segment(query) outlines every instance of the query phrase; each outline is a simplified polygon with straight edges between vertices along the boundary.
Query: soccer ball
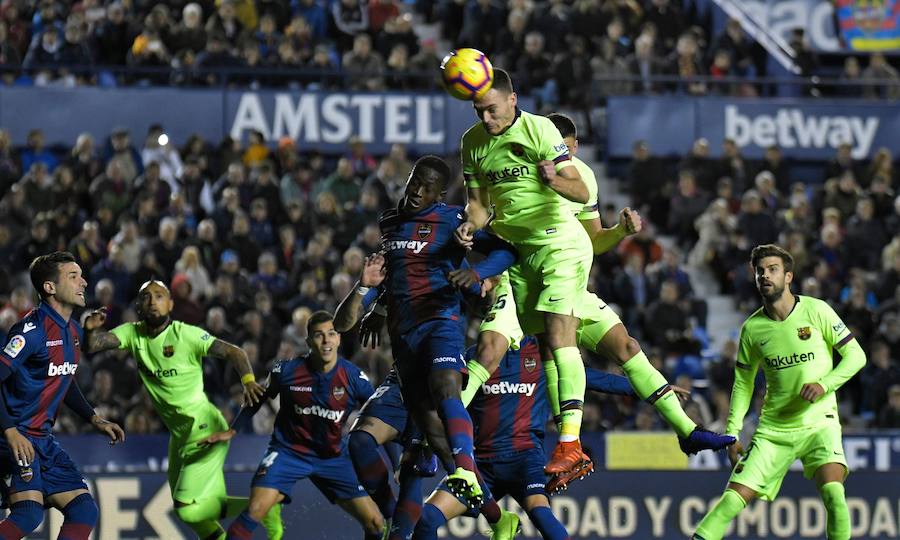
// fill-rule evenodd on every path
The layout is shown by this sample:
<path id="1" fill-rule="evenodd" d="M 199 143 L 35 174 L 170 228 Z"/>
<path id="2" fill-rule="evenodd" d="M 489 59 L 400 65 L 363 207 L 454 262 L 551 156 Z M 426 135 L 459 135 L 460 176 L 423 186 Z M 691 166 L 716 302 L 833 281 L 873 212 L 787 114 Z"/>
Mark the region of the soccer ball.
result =
<path id="1" fill-rule="evenodd" d="M 490 61 L 484 53 L 476 49 L 470 48 L 461 48 L 450 53 L 443 59 L 441 66 L 443 82 L 447 91 L 452 97 L 462 100 L 473 100 L 481 97 L 490 90 L 494 77 L 493 69 Z"/>

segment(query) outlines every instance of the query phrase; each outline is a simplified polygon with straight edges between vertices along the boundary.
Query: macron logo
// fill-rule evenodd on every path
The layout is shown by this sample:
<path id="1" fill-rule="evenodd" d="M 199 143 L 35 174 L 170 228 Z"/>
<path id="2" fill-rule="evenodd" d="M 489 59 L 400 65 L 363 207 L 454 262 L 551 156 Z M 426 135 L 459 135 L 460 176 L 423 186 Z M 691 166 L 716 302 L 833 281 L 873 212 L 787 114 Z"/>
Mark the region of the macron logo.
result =
<path id="1" fill-rule="evenodd" d="M 742 114 L 737 105 L 727 105 L 725 109 L 725 137 L 733 139 L 740 146 L 751 144 L 764 148 L 773 145 L 777 145 L 783 148 L 836 148 L 843 143 L 850 143 L 853 147 L 852 156 L 858 160 L 868 156 L 881 120 L 875 116 L 866 117 L 838 115 L 829 116 L 821 115 L 808 115 L 798 108 L 780 108 L 774 115 L 766 114 L 754 115 Z"/>
<path id="2" fill-rule="evenodd" d="M 77 369 L 78 365 L 67 362 L 64 363 L 59 365 L 50 364 L 48 367 L 48 376 L 53 376 L 74 375 Z"/>
<path id="3" fill-rule="evenodd" d="M 385 243 L 385 250 L 390 251 L 408 249 L 413 251 L 414 253 L 418 254 L 427 246 L 429 242 L 424 241 L 406 240 L 401 241 L 390 241 Z"/>
<path id="4" fill-rule="evenodd" d="M 324 408 L 318 405 L 315 405 L 307 407 L 302 407 L 298 405 L 293 406 L 297 415 L 311 415 L 320 417 L 332 421 L 339 424 L 346 411 L 337 411 Z"/>
<path id="5" fill-rule="evenodd" d="M 532 396 L 536 387 L 536 383 L 510 383 L 506 381 L 502 381 L 502 382 L 490 385 L 486 384 L 482 384 L 482 392 L 487 395 L 516 394 L 523 394 L 528 397 Z"/>
<path id="6" fill-rule="evenodd" d="M 27 333 L 32 330 L 36 328 L 35 324 L 30 322 L 27 322 L 23 327 L 23 333 Z"/>

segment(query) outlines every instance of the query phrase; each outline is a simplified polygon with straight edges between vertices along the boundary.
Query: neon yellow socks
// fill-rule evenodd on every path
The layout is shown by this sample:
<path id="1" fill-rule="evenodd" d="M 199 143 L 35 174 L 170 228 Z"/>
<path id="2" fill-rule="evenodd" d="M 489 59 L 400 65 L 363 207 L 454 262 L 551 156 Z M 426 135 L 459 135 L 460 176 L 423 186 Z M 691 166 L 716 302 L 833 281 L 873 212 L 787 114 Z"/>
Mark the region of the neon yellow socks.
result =
<path id="1" fill-rule="evenodd" d="M 462 403 L 466 407 L 470 404 L 474 397 L 478 392 L 481 386 L 490 378 L 491 374 L 475 360 L 470 360 L 466 363 L 469 374 L 467 383 L 461 394 Z"/>
<path id="2" fill-rule="evenodd" d="M 689 418 L 681 407 L 677 395 L 668 388 L 668 383 L 663 375 L 652 366 L 644 353 L 641 351 L 622 365 L 623 370 L 638 395 L 653 405 L 659 413 L 676 432 L 680 437 L 687 438 L 696 427 L 695 422 Z"/>
<path id="3" fill-rule="evenodd" d="M 746 504 L 743 498 L 735 491 L 731 489 L 726 489 L 719 501 L 716 504 L 705 516 L 696 529 L 696 534 L 700 536 L 705 540 L 721 540 L 724 536 L 732 520 L 745 508 Z"/>
<path id="4" fill-rule="evenodd" d="M 842 483 L 835 481 L 824 484 L 820 489 L 823 502 L 826 509 L 827 519 L 826 525 L 827 537 L 830 540 L 847 540 L 851 538 L 851 530 L 849 510 L 846 501 L 844 487 Z"/>
<path id="5" fill-rule="evenodd" d="M 586 385 L 586 376 L 583 362 L 579 349 L 575 347 L 564 347 L 553 351 L 553 359 L 558 372 L 558 397 L 560 409 L 560 441 L 565 442 L 575 441 L 579 438 L 581 425 L 583 404 Z"/>

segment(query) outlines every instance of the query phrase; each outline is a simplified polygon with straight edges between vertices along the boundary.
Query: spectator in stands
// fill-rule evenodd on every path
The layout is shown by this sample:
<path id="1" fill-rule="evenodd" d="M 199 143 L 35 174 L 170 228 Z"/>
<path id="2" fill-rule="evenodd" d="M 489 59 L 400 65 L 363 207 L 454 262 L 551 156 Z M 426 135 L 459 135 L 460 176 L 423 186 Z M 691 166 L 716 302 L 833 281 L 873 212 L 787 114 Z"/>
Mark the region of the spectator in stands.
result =
<path id="1" fill-rule="evenodd" d="M 861 79 L 865 84 L 863 94 L 866 98 L 882 98 L 894 100 L 900 97 L 900 74 L 887 61 L 883 53 L 879 51 L 875 51 L 869 57 L 869 65 L 862 73 Z"/>
<path id="2" fill-rule="evenodd" d="M 90 269 L 90 282 L 97 283 L 104 279 L 109 280 L 114 289 L 115 296 L 115 300 L 118 304 L 123 306 L 128 305 L 131 299 L 129 295 L 132 289 L 131 277 L 125 265 L 124 256 L 121 247 L 117 244 L 111 242 L 108 255 Z"/>
<path id="3" fill-rule="evenodd" d="M 312 29 L 316 39 L 325 39 L 327 36 L 329 22 L 327 13 L 317 0 L 292 0 L 291 5 L 295 16 L 302 16 Z"/>
<path id="4" fill-rule="evenodd" d="M 840 82 L 835 91 L 836 95 L 841 97 L 854 98 L 862 97 L 863 93 L 863 86 L 862 71 L 859 63 L 859 59 L 854 56 L 847 56 L 844 61 L 843 70 L 839 78 Z"/>
<path id="5" fill-rule="evenodd" d="M 384 84 L 383 74 L 384 70 L 384 61 L 378 53 L 372 50 L 371 38 L 366 33 L 359 33 L 353 40 L 353 49 L 344 55 L 342 65 L 347 74 L 347 83 L 352 90 L 378 90 L 383 88 Z M 341 0 L 345 2 L 358 0 Z"/>
<path id="6" fill-rule="evenodd" d="M 888 238 L 881 220 L 876 219 L 874 212 L 874 204 L 871 198 L 863 197 L 857 201 L 855 214 L 847 222 L 846 242 L 848 259 L 854 265 L 870 271 L 876 271 L 880 268 L 881 250 L 888 242 Z"/>
<path id="7" fill-rule="evenodd" d="M 91 182 L 89 190 L 95 210 L 102 206 L 109 208 L 117 214 L 129 206 L 130 202 L 130 183 L 124 174 L 121 160 L 110 160 L 107 165 L 104 173 L 98 176 Z"/>
<path id="8" fill-rule="evenodd" d="M 648 306 L 644 323 L 644 339 L 655 347 L 659 347 L 665 355 L 686 351 L 689 339 L 689 327 L 688 320 L 689 314 L 680 304 L 678 298 L 678 287 L 676 283 L 671 281 L 665 281 L 660 288 L 659 298 Z"/>
<path id="9" fill-rule="evenodd" d="M 203 16 L 202 7 L 197 2 L 192 2 L 184 6 L 182 13 L 182 19 L 178 26 L 173 30 L 171 41 L 171 49 L 177 53 L 187 50 L 195 54 L 199 54 L 205 47 L 207 42 L 207 35 L 206 30 L 203 25 Z"/>
<path id="10" fill-rule="evenodd" d="M 171 284 L 171 294 L 173 302 L 173 307 L 170 314 L 172 319 L 195 325 L 202 325 L 206 318 L 206 311 L 204 305 L 198 300 L 192 299 L 192 286 L 189 278 L 184 274 L 174 274 Z"/>
<path id="11" fill-rule="evenodd" d="M 499 30 L 496 40 L 494 57 L 498 66 L 516 66 L 520 55 L 524 48 L 525 37 L 527 33 L 528 15 L 524 10 L 514 9 L 509 12 L 506 20 L 506 24 Z"/>
<path id="12" fill-rule="evenodd" d="M 319 194 L 327 193 L 333 195 L 339 207 L 343 208 L 356 203 L 359 197 L 361 185 L 353 169 L 353 164 L 349 158 L 343 157 L 338 161 L 336 171 L 323 181 L 316 193 Z"/>
<path id="13" fill-rule="evenodd" d="M 205 27 L 206 33 L 210 36 L 217 35 L 231 47 L 236 46 L 239 38 L 243 33 L 245 29 L 243 24 L 237 15 L 235 0 L 223 0 L 217 3 L 218 8 L 210 17 L 207 21 Z"/>
<path id="14" fill-rule="evenodd" d="M 358 36 L 364 35 L 368 36 L 369 25 L 368 8 L 364 0 L 339 0 L 331 3 L 331 17 L 334 24 L 335 33 L 334 37 L 338 50 L 342 52 L 348 51 L 352 48 L 356 50 L 356 41 Z M 368 46 L 371 50 L 371 40 Z"/>
<path id="15" fill-rule="evenodd" d="M 740 148 L 734 140 L 728 138 L 723 141 L 722 150 L 722 155 L 718 162 L 718 167 L 717 176 L 731 178 L 736 191 L 742 192 L 752 186 L 750 185 L 751 178 L 748 178 L 749 170 L 748 164 L 742 155 Z M 715 177 L 710 184 L 698 184 L 700 188 L 709 192 L 715 189 L 715 182 L 719 179 Z"/>
<path id="16" fill-rule="evenodd" d="M 711 189 L 716 186 L 720 171 L 720 167 L 710 156 L 710 152 L 709 141 L 705 138 L 700 138 L 694 141 L 690 153 L 681 160 L 678 166 L 678 170 L 692 170 L 697 180 L 698 186 L 709 186 Z"/>
<path id="17" fill-rule="evenodd" d="M 835 156 L 826 164 L 825 173 L 825 178 L 835 178 L 839 177 L 844 173 L 848 171 L 852 172 L 857 179 L 861 176 L 862 170 L 855 161 L 852 155 L 852 145 L 849 143 L 841 143 L 838 147 Z"/>
<path id="18" fill-rule="evenodd" d="M 397 44 L 401 44 L 405 46 L 409 55 L 413 55 L 418 52 L 419 46 L 419 39 L 414 31 L 412 14 L 408 13 L 396 16 L 389 19 L 381 32 L 373 32 L 377 45 L 377 50 L 383 57 L 387 57 Z"/>
<path id="19" fill-rule="evenodd" d="M 737 230 L 741 232 L 750 246 L 754 246 L 777 242 L 778 232 L 773 215 L 765 210 L 763 199 L 756 190 L 752 189 L 744 193 L 742 200 L 741 210 L 737 218 Z"/>
<path id="20" fill-rule="evenodd" d="M 900 428 L 900 384 L 896 384 L 889 389 L 887 402 L 879 413 L 877 425 L 879 428 L 890 429 Z"/>
<path id="21" fill-rule="evenodd" d="M 104 152 L 104 163 L 108 163 L 113 160 L 117 161 L 121 169 L 122 174 L 125 181 L 130 183 L 139 175 L 143 173 L 143 163 L 137 150 L 131 143 L 129 129 L 122 127 L 117 127 L 111 133 L 108 144 Z"/>
<path id="22" fill-rule="evenodd" d="M 99 227 L 97 222 L 92 220 L 87 220 L 82 226 L 80 233 L 68 243 L 67 250 L 75 256 L 77 262 L 82 268 L 91 269 L 106 255 L 106 244 L 104 240 L 99 234 Z"/>
<path id="23" fill-rule="evenodd" d="M 703 212 L 707 207 L 709 199 L 707 194 L 699 189 L 693 171 L 689 170 L 682 170 L 679 174 L 678 186 L 676 192 L 671 199 L 669 215 L 668 228 L 677 238 L 679 245 L 686 247 L 694 242 L 697 238 L 694 222 Z"/>
<path id="24" fill-rule="evenodd" d="M 556 90 L 556 82 L 553 78 L 553 65 L 552 58 L 544 50 L 545 39 L 539 32 L 531 32 L 526 35 L 524 53 L 520 56 L 516 65 L 514 79 L 516 83 L 516 89 L 519 94 L 525 96 L 533 96 L 538 100 L 539 106 L 553 106 L 557 103 Z"/>
<path id="25" fill-rule="evenodd" d="M 856 180 L 857 176 L 851 171 L 847 170 L 841 174 L 832 191 L 828 190 L 828 181 L 826 181 L 826 194 L 824 200 L 824 206 L 827 207 L 835 208 L 839 211 L 841 222 L 845 221 L 855 212 L 858 200 L 861 194 L 861 190 Z"/>
<path id="26" fill-rule="evenodd" d="M 699 47 L 696 36 L 691 32 L 685 32 L 678 38 L 675 51 L 668 57 L 669 72 L 688 81 L 684 83 L 675 83 L 675 91 L 692 95 L 704 95 L 707 91 L 705 83 L 691 79 L 707 74 L 701 62 L 702 52 Z"/>
<path id="27" fill-rule="evenodd" d="M 216 72 L 224 69 L 241 67 L 241 60 L 233 55 L 228 48 L 230 44 L 225 33 L 211 29 L 207 24 L 207 42 L 206 49 L 198 55 L 194 65 L 199 78 L 208 85 L 213 86 L 221 83 L 221 76 Z M 228 3 L 224 2 L 221 7 L 225 7 Z"/>
<path id="28" fill-rule="evenodd" d="M 33 163 L 39 162 L 45 165 L 45 170 L 52 173 L 58 164 L 58 159 L 45 146 L 45 138 L 42 130 L 38 129 L 34 129 L 29 132 L 27 137 L 26 148 L 21 152 L 20 157 L 22 170 L 29 171 Z"/>
<path id="29" fill-rule="evenodd" d="M 465 5 L 462 20 L 462 24 L 459 34 L 455 38 L 454 43 L 459 46 L 477 46 L 489 56 L 494 52 L 496 45 L 496 32 L 505 25 L 506 15 L 503 5 L 493 0 L 469 0 L 461 3 Z"/>

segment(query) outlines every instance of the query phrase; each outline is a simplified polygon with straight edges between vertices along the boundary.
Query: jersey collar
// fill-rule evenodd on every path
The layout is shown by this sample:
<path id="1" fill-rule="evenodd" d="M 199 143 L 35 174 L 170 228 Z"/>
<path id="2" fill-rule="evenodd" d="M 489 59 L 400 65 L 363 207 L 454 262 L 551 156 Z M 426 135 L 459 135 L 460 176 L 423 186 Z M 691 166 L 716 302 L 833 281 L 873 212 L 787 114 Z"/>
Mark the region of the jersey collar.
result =
<path id="1" fill-rule="evenodd" d="M 57 312 L 47 303 L 42 301 L 39 305 L 39 309 L 46 315 L 50 317 L 59 327 L 66 328 L 68 325 L 68 321 L 63 319 L 61 315 Z"/>
<path id="2" fill-rule="evenodd" d="M 495 136 L 500 137 L 507 133 L 512 129 L 513 129 L 520 117 L 521 117 L 522 111 L 517 105 L 515 111 L 514 119 L 506 129 L 501 133 Z"/>
<path id="3" fill-rule="evenodd" d="M 763 312 L 766 316 L 766 317 L 775 322 L 784 322 L 788 320 L 793 313 L 796 310 L 801 298 L 799 295 L 794 294 L 793 296 L 795 301 L 794 305 L 793 305 L 791 310 L 788 314 L 783 320 L 779 321 L 771 316 L 763 304 Z"/>

